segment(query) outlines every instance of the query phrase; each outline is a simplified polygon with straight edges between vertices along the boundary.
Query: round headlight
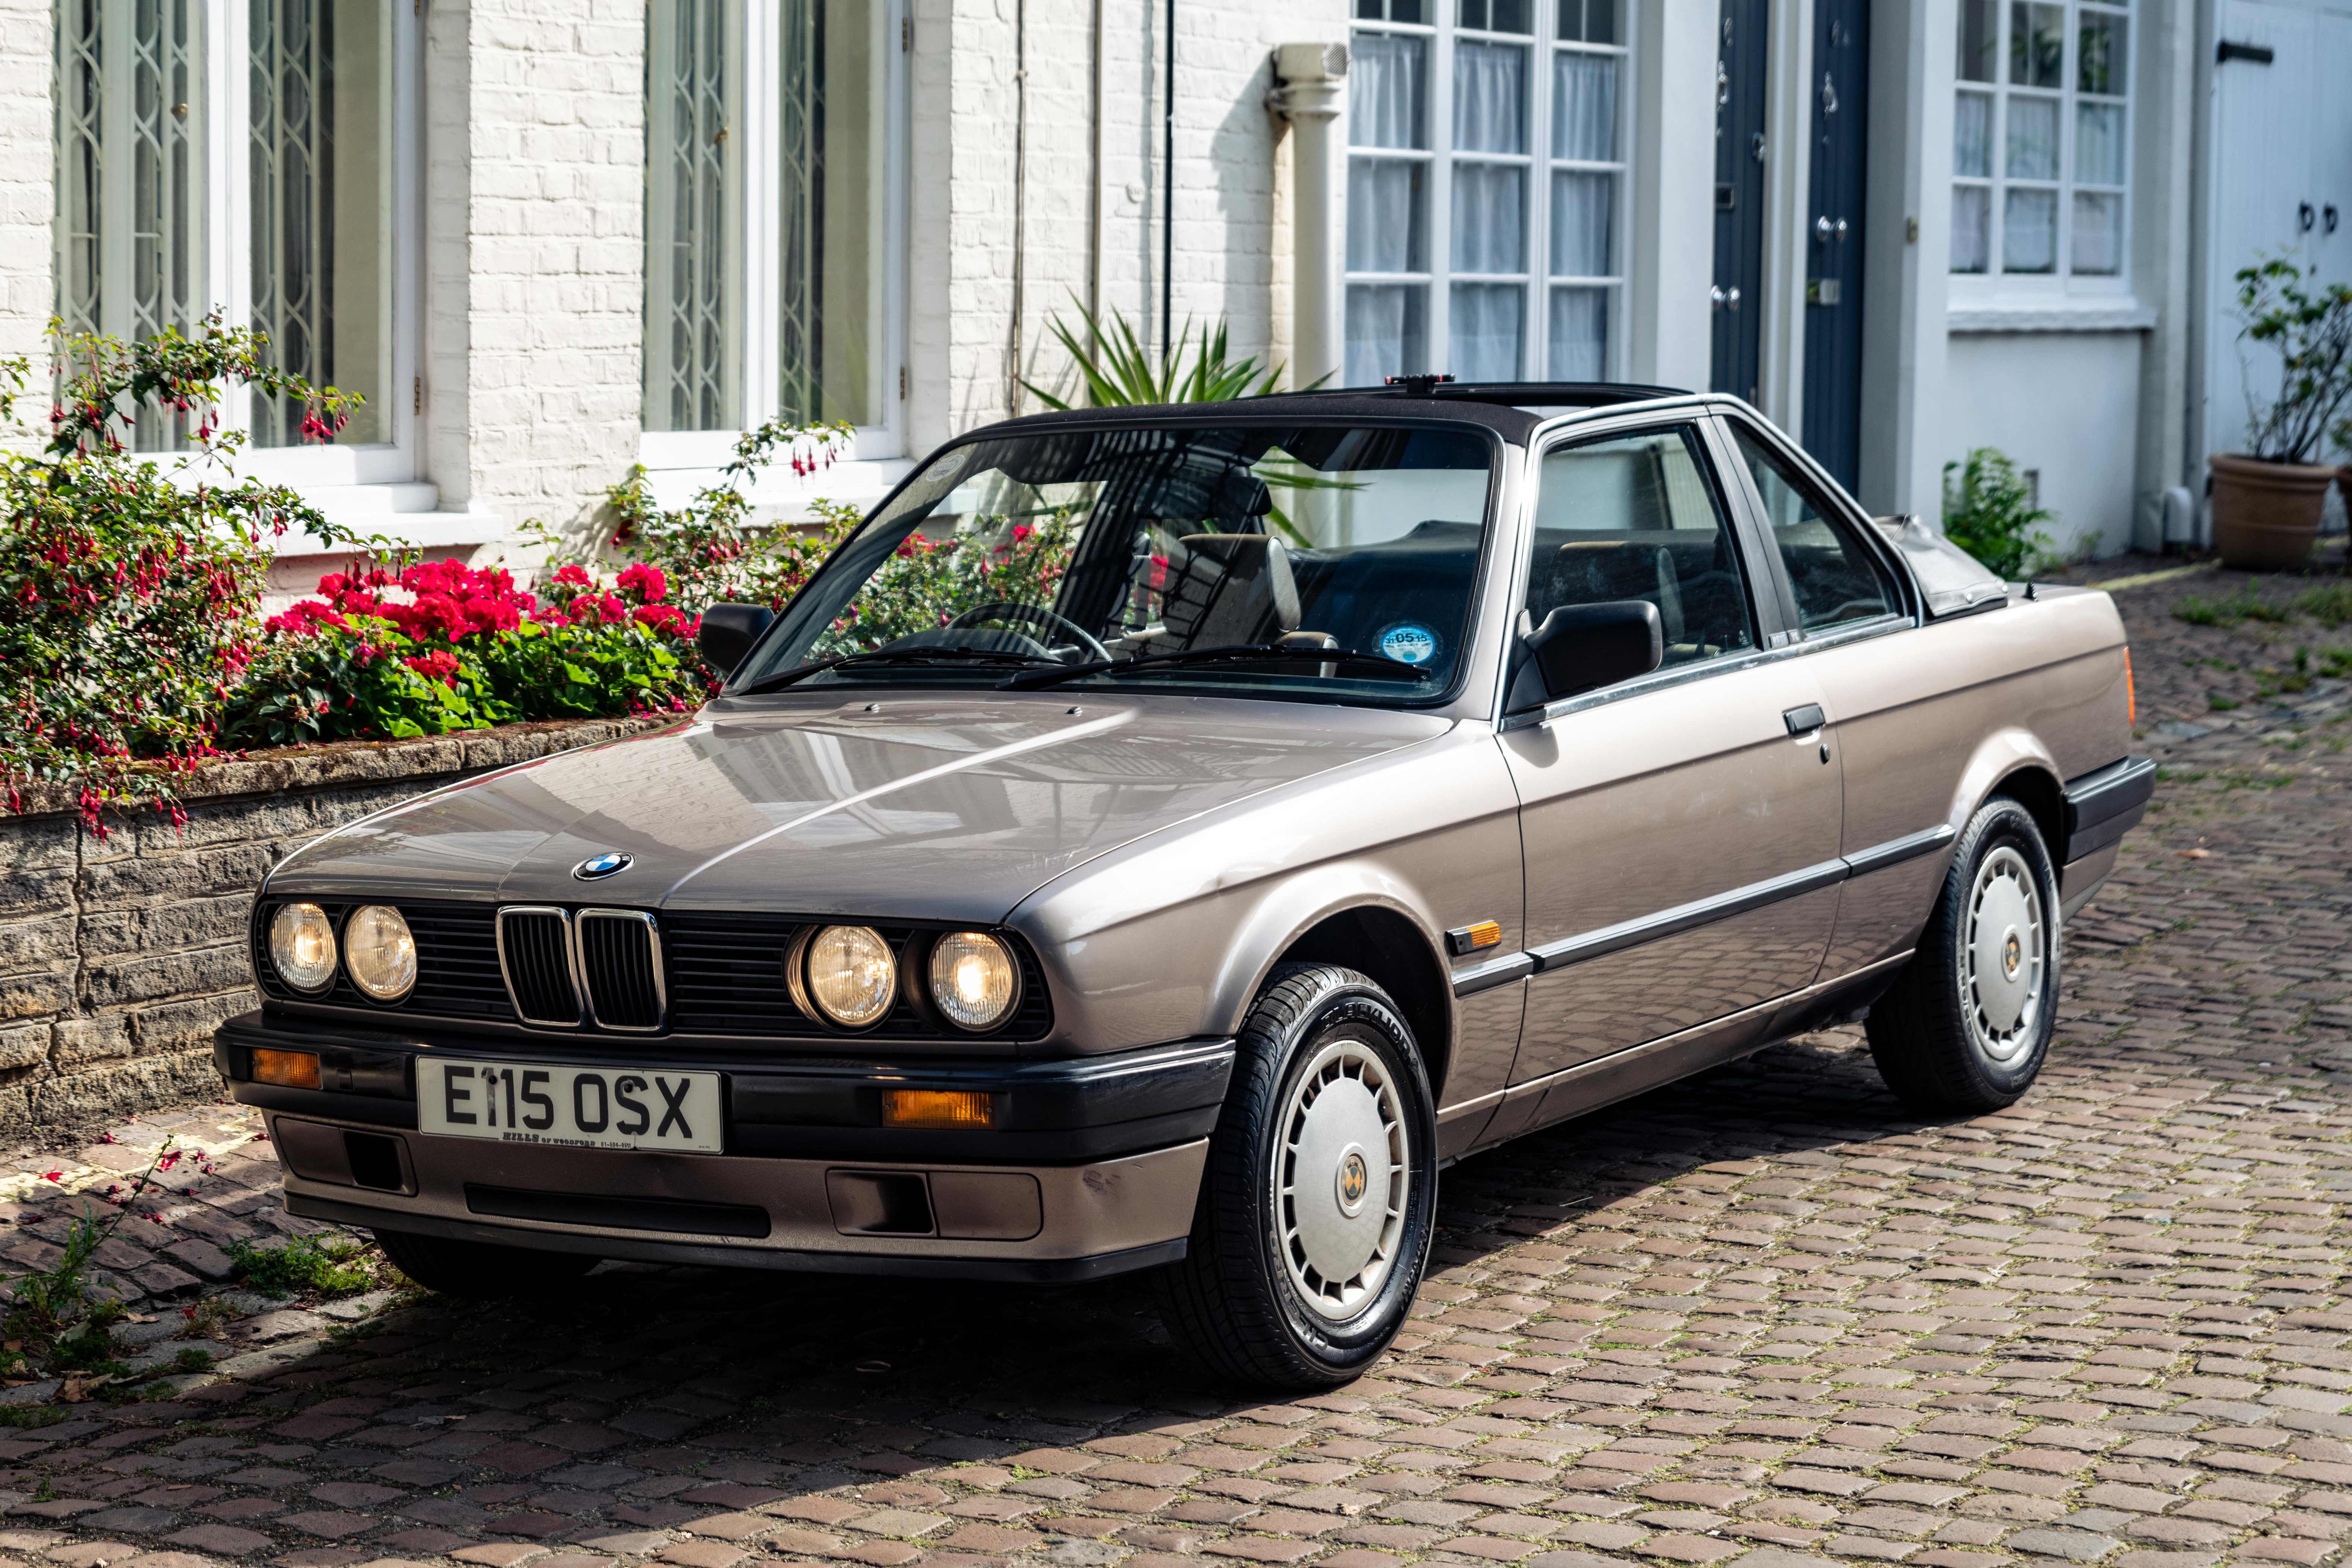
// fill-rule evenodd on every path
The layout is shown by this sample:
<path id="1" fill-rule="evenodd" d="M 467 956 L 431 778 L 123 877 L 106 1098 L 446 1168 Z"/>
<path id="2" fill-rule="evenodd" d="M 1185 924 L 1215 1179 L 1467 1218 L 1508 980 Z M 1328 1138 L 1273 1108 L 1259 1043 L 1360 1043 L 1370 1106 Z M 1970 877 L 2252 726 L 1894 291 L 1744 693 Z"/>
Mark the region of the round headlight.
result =
<path id="1" fill-rule="evenodd" d="M 930 993 L 935 1005 L 952 1024 L 969 1030 L 985 1030 L 1000 1024 L 1012 1014 L 1019 999 L 1019 973 L 1003 942 L 984 932 L 964 931 L 942 936 L 933 948 L 929 966 Z"/>
<path id="2" fill-rule="evenodd" d="M 359 988 L 376 1001 L 394 1002 L 407 994 L 418 977 L 416 947 L 408 924 L 398 910 L 386 906 L 363 906 L 351 916 L 344 931 L 346 970 Z"/>
<path id="3" fill-rule="evenodd" d="M 831 926 L 817 931 L 805 946 L 802 961 L 807 996 L 826 1017 L 844 1027 L 864 1028 L 880 1021 L 891 1008 L 896 990 L 896 961 L 888 946 L 877 932 L 866 927 Z"/>
<path id="4" fill-rule="evenodd" d="M 298 991 L 308 993 L 322 992 L 333 982 L 338 948 L 331 921 L 319 905 L 294 902 L 278 908 L 270 924 L 269 949 L 273 966 L 287 984 Z"/>

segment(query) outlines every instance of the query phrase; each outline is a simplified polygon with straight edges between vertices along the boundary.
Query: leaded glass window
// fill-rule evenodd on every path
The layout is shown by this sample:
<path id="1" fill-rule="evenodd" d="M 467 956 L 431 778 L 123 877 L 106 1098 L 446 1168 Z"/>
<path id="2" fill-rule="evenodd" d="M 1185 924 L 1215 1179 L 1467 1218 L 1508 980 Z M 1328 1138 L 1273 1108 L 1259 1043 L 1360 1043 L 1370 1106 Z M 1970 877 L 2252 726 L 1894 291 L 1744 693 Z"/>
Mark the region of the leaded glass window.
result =
<path id="1" fill-rule="evenodd" d="M 135 341 L 193 329 L 204 311 L 203 128 L 203 16 L 198 0 L 60 0 L 57 12 L 53 132 L 57 202 L 53 228 L 57 313 L 69 332 L 101 331 Z M 140 419 L 134 438 L 140 449 L 164 449 L 174 443 L 168 421 L 152 416 Z"/>
<path id="2" fill-rule="evenodd" d="M 884 419 L 887 138 L 882 74 L 891 42 L 886 8 L 868 0 L 782 0 L 780 71 L 780 404 L 785 417 L 873 426 Z"/>
<path id="3" fill-rule="evenodd" d="M 743 426 L 741 149 L 743 0 L 653 0 L 648 8 L 645 428 L 655 431 L 728 430 Z"/>
<path id="4" fill-rule="evenodd" d="M 252 324 L 268 337 L 270 361 L 318 386 L 358 394 L 363 399 L 338 439 L 348 446 L 383 443 L 393 439 L 392 30 L 394 0 L 248 0 L 249 220 Z M 257 446 L 299 446 L 303 408 L 257 398 L 252 436 Z"/>

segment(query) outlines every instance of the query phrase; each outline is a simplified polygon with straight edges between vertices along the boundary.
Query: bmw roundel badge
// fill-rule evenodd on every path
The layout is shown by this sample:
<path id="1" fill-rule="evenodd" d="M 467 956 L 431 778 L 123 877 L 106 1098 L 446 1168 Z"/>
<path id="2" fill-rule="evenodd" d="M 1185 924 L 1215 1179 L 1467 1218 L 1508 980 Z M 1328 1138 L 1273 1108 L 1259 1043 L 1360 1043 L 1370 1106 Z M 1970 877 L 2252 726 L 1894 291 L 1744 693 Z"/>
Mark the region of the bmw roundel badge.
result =
<path id="1" fill-rule="evenodd" d="M 582 861 L 572 869 L 572 876 L 579 880 L 597 880 L 611 877 L 626 868 L 633 862 L 633 857 L 625 853 L 607 852 Z"/>

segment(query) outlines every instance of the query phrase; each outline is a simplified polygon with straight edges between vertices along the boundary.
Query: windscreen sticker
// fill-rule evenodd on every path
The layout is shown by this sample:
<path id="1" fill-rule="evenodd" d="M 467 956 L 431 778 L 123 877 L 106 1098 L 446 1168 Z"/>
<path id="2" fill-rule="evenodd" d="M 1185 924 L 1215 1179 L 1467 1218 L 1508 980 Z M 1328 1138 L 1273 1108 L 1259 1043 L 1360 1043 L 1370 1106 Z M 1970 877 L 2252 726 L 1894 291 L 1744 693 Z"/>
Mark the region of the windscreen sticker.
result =
<path id="1" fill-rule="evenodd" d="M 1378 651 L 1385 657 L 1402 663 L 1417 666 L 1427 663 L 1439 653 L 1439 638 L 1434 631 L 1418 623 L 1400 622 L 1384 628 L 1378 637 Z"/>

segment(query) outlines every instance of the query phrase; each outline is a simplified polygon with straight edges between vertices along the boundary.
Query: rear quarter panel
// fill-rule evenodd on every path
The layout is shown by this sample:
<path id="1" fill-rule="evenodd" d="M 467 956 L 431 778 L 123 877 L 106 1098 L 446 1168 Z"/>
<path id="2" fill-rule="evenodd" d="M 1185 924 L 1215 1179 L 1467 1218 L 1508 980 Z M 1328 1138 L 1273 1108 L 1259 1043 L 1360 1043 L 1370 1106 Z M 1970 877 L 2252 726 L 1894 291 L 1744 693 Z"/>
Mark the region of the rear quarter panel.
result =
<path id="1" fill-rule="evenodd" d="M 2013 593 L 2006 608 L 1917 626 L 1828 651 L 1820 656 L 1821 679 L 1845 775 L 1844 853 L 1850 855 L 1945 824 L 1958 831 L 1988 797 L 2004 785 L 2053 802 L 2062 783 L 2125 756 L 2129 745 L 2124 626 L 2107 595 L 2077 589 L 2038 588 L 2032 601 Z M 1843 887 L 1835 932 L 1822 973 L 1830 979 L 1915 942 L 1949 864 L 1948 849 L 1853 879 Z M 2053 846 L 2053 860 L 2063 858 L 2063 837 Z M 2063 837 L 2063 820 L 2044 826 Z"/>

